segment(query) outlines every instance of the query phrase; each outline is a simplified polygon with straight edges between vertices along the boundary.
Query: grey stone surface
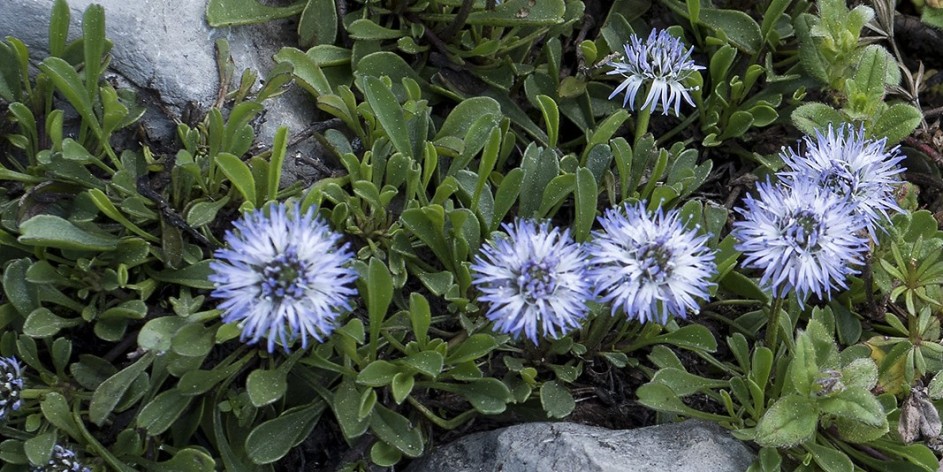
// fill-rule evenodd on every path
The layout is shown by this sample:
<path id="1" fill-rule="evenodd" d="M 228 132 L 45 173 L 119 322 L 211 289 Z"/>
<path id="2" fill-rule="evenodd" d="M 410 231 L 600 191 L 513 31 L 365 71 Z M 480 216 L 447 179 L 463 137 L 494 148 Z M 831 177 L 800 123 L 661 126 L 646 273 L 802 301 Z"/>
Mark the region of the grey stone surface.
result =
<path id="1" fill-rule="evenodd" d="M 293 45 L 296 37 L 292 25 L 285 20 L 265 24 L 224 28 L 210 28 L 205 19 L 206 0 L 68 0 L 71 16 L 70 40 L 80 35 L 83 12 L 90 4 L 97 3 L 105 8 L 107 38 L 113 42 L 112 60 L 108 74 L 117 75 L 121 83 L 129 83 L 141 91 L 140 96 L 152 108 L 144 119 L 152 138 L 159 141 L 173 139 L 175 131 L 171 121 L 190 101 L 207 108 L 215 102 L 220 87 L 214 45 L 217 38 L 227 38 L 235 65 L 234 81 L 238 79 L 245 68 L 254 69 L 261 78 L 276 64 L 272 57 L 282 46 Z M 46 56 L 48 49 L 48 27 L 53 0 L 0 0 L 0 35 L 18 37 L 28 45 L 34 58 L 38 60 Z M 315 119 L 315 106 L 299 89 L 266 102 L 266 112 L 258 128 L 258 140 L 269 144 L 278 126 L 287 125 L 291 134 L 298 133 Z M 314 151 L 310 147 L 293 150 L 306 154 Z M 291 155 L 285 162 L 290 166 L 295 162 Z"/>
<path id="2" fill-rule="evenodd" d="M 409 466 L 406 472 L 537 472 L 569 471 L 584 472 L 741 472 L 747 469 L 754 459 L 752 451 L 720 427 L 712 423 L 690 420 L 685 422 L 628 430 L 613 430 L 571 423 L 526 423 L 488 432 L 470 435 L 435 449 Z"/>

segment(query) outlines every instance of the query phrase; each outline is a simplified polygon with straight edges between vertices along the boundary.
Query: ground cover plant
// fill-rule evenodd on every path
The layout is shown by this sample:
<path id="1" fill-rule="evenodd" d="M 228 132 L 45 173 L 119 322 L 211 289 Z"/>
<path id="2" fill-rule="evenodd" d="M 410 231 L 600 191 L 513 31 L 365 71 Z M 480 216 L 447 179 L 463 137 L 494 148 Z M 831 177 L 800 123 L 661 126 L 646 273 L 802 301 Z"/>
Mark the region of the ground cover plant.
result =
<path id="1" fill-rule="evenodd" d="M 623 429 L 696 417 L 718 423 L 758 451 L 752 471 L 801 470 L 937 471 L 941 447 L 943 256 L 940 103 L 932 55 L 922 64 L 918 46 L 897 39 L 939 24 L 937 5 L 790 0 L 755 2 L 541 0 L 299 1 L 270 6 L 251 0 L 210 0 L 205 15 L 213 27 L 293 20 L 299 37 L 275 55 L 278 65 L 262 80 L 230 63 L 225 42 L 218 42 L 220 75 L 227 87 L 221 104 L 177 125 L 178 141 L 171 147 L 131 139 L 145 110 L 134 95 L 107 80 L 111 44 L 105 36 L 106 11 L 95 4 L 83 13 L 81 38 L 67 42 L 70 9 L 58 0 L 50 14 L 48 57 L 36 61 L 16 37 L 0 41 L 0 437 L 1 470 L 376 470 L 404 465 L 438 444 L 475 431 L 526 421 L 563 419 Z M 283 183 L 282 166 L 291 136 L 282 128 L 271 143 L 256 143 L 254 120 L 289 87 L 302 87 L 323 118 L 306 137 L 320 142 L 330 173 L 318 180 Z"/>

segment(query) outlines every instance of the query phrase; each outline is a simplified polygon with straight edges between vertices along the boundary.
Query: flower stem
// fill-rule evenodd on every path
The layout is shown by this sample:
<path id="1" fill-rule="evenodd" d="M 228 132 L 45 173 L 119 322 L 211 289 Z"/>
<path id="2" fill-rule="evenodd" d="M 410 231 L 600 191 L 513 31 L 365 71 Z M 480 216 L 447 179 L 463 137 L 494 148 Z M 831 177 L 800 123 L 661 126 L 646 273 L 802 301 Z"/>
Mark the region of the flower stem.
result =
<path id="1" fill-rule="evenodd" d="M 770 311 L 767 325 L 766 338 L 766 346 L 774 352 L 776 352 L 778 345 L 778 338 L 780 318 L 780 314 L 784 303 L 785 297 L 776 297 Z"/>
<path id="2" fill-rule="evenodd" d="M 634 140 L 634 146 L 637 146 L 641 139 L 647 133 L 651 114 L 651 110 L 649 107 L 645 107 L 638 111 L 636 122 Z"/>

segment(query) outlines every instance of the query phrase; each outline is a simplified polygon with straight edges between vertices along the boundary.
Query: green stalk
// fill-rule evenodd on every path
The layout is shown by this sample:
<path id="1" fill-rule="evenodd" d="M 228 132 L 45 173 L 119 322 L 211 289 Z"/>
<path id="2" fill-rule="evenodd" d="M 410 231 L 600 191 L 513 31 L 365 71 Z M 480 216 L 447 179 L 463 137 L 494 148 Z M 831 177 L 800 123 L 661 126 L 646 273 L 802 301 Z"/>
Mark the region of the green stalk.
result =
<path id="1" fill-rule="evenodd" d="M 785 299 L 785 297 L 777 297 L 774 302 L 770 311 L 767 325 L 766 340 L 766 346 L 775 353 L 778 347 L 778 339 L 780 316 Z"/>

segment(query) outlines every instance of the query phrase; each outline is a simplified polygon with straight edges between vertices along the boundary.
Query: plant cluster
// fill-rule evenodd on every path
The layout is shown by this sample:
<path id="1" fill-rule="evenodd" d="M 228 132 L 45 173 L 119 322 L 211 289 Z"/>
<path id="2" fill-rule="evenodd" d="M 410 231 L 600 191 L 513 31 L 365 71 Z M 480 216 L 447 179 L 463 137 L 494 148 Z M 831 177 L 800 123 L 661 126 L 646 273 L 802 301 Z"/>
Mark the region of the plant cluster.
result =
<path id="1" fill-rule="evenodd" d="M 275 54 L 277 65 L 262 81 L 250 70 L 235 79 L 224 40 L 217 44 L 224 99 L 197 119 L 178 122 L 175 145 L 129 144 L 145 111 L 131 90 L 116 88 L 107 78 L 111 44 L 105 37 L 105 11 L 95 4 L 84 11 L 81 36 L 69 42 L 70 8 L 56 0 L 50 19 L 48 57 L 32 62 L 27 45 L 13 37 L 0 42 L 0 430 L 0 470 L 279 470 L 391 468 L 427 453 L 431 445 L 475 429 L 531 420 L 582 418 L 601 408 L 618 428 L 694 417 L 718 423 L 759 450 L 751 470 L 938 470 L 941 426 L 936 402 L 943 399 L 943 273 L 939 161 L 928 145 L 899 147 L 924 123 L 917 85 L 889 31 L 886 4 L 850 8 L 841 0 L 776 0 L 748 7 L 699 1 L 467 0 L 353 2 L 302 0 L 274 8 L 252 0 L 209 0 L 206 20 L 218 27 L 295 18 L 299 40 Z M 313 182 L 282 183 L 282 170 L 291 137 L 281 128 L 270 143 L 256 143 L 254 124 L 269 102 L 293 85 L 304 89 L 325 119 L 298 139 L 315 139 L 335 172 Z"/>

